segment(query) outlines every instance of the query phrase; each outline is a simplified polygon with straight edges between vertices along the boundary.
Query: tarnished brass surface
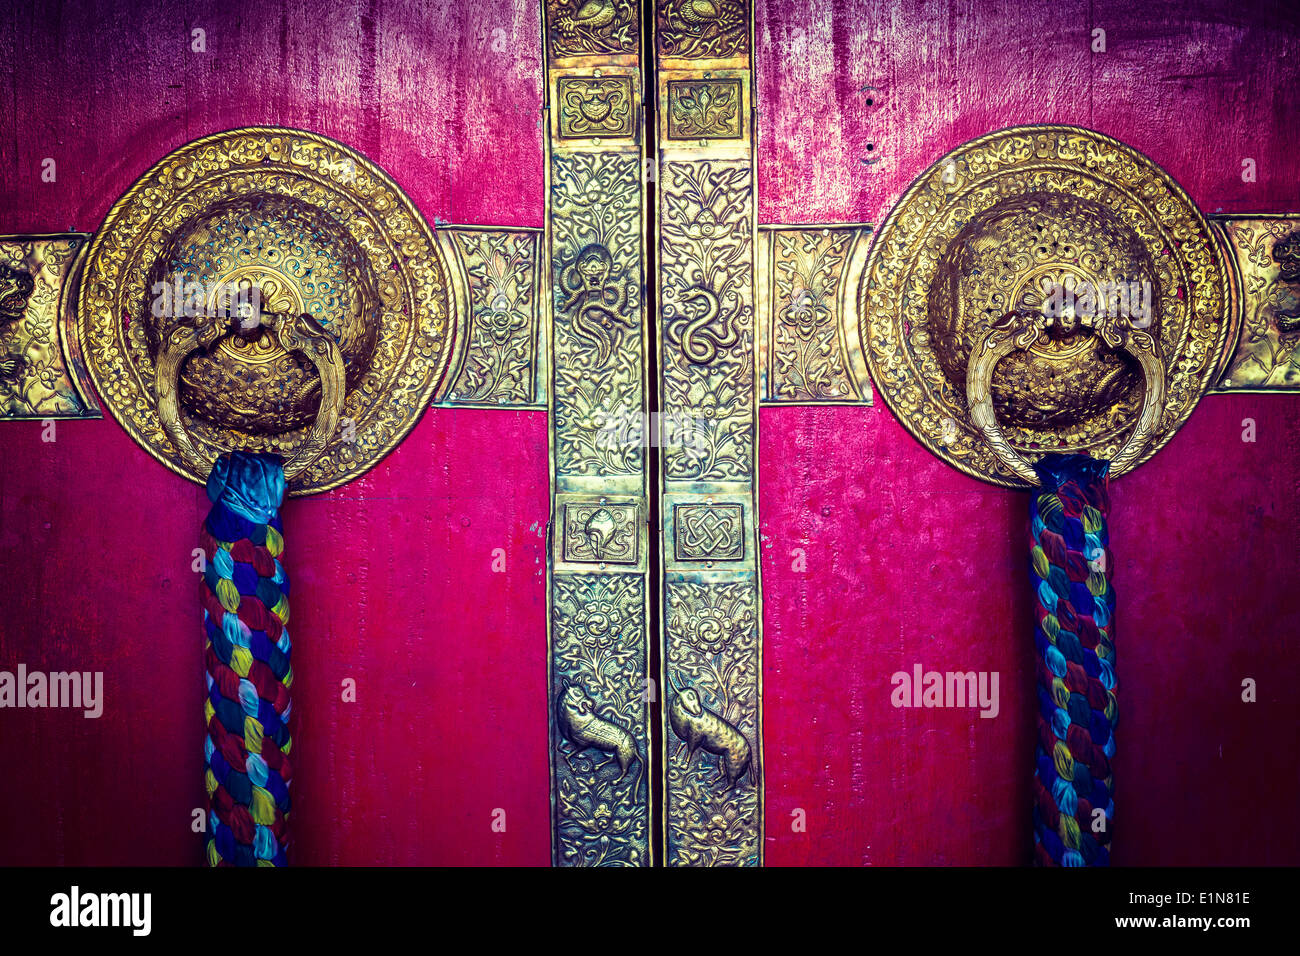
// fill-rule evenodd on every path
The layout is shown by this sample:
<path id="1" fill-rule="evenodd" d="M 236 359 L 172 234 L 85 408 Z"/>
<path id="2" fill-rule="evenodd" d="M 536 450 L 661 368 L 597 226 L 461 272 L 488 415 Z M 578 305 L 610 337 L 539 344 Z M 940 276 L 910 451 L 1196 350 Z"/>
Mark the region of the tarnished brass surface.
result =
<path id="1" fill-rule="evenodd" d="M 1215 390 L 1221 392 L 1292 392 L 1300 389 L 1300 215 L 1256 216 L 1215 216 L 1210 219 L 1231 251 L 1234 268 L 1234 294 L 1242 328 L 1232 351 L 1228 354 Z"/>
<path id="2" fill-rule="evenodd" d="M 80 289 L 78 331 L 91 376 L 114 416 L 151 455 L 192 481 L 206 480 L 180 453 L 162 425 L 154 399 L 156 364 L 171 331 L 218 307 L 222 288 L 256 288 L 267 312 L 311 315 L 334 339 L 346 364 L 346 393 L 337 428 L 322 451 L 290 487 L 295 495 L 332 489 L 370 468 L 406 435 L 445 380 L 459 333 L 443 256 L 423 218 L 389 177 L 362 155 L 319 135 L 286 129 L 250 128 L 216 134 L 183 146 L 155 165 L 114 205 L 90 248 Z M 184 427 L 201 461 L 233 448 L 277 452 L 290 459 L 311 430 L 320 402 L 320 379 L 307 358 L 289 352 L 261 326 L 229 332 L 212 349 L 191 358 L 181 370 L 179 398 Z"/>
<path id="3" fill-rule="evenodd" d="M 101 412 L 89 385 L 74 331 L 67 327 L 73 311 L 63 305 L 70 289 L 74 288 L 88 236 L 84 234 L 0 236 L 0 420 L 98 418 Z"/>
<path id="4" fill-rule="evenodd" d="M 652 863 L 652 765 L 649 597 L 646 340 L 644 300 L 644 209 L 639 5 L 613 0 L 547 1 L 545 25 L 548 103 L 546 268 L 549 275 L 551 520 L 548 570 L 550 741 L 553 864 L 562 865 L 642 866 Z"/>
<path id="5" fill-rule="evenodd" d="M 872 390 L 858 339 L 858 288 L 870 241 L 871 226 L 863 224 L 759 226 L 757 261 L 759 275 L 757 305 L 760 340 L 762 404 L 872 404 Z"/>
<path id="6" fill-rule="evenodd" d="M 731 0 L 659 0 L 655 34 L 659 60 L 656 82 L 659 141 L 657 232 L 658 254 L 660 440 L 664 785 L 664 856 L 670 866 L 761 865 L 763 855 L 762 696 L 761 607 L 757 541 L 758 344 L 754 162 L 750 3 Z"/>
<path id="7" fill-rule="evenodd" d="M 861 288 L 861 343 L 876 386 L 899 419 L 929 449 L 965 473 L 1008 487 L 1026 484 L 972 421 L 965 392 L 971 350 L 995 323 L 1009 314 L 1046 314 L 1045 288 L 1085 282 L 1098 289 L 1117 282 L 1150 284 L 1149 328 L 1166 376 L 1165 400 L 1149 443 L 1115 465 L 1117 475 L 1147 459 L 1174 434 L 1215 378 L 1230 335 L 1227 265 L 1204 217 L 1177 184 L 1142 154 L 1098 133 L 1073 127 L 1045 126 L 1003 130 L 965 144 L 928 169 L 900 200 L 876 236 Z M 991 403 L 1011 449 L 1021 458 L 1051 451 L 1084 451 L 1113 461 L 1139 421 L 1145 391 L 1138 363 L 1105 345 L 1087 324 L 1071 319 L 999 364 L 992 376 Z"/>

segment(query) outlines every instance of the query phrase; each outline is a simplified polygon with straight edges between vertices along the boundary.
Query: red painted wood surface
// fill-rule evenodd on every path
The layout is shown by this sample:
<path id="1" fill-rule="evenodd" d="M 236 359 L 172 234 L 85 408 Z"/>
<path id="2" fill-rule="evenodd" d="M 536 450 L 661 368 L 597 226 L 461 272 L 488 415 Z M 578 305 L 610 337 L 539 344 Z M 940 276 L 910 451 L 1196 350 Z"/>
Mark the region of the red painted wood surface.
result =
<path id="1" fill-rule="evenodd" d="M 923 450 L 880 405 L 870 409 L 779 409 L 761 415 L 769 863 L 1017 863 L 1027 861 L 1032 675 L 1024 558 L 1024 497 L 966 479 Z M 548 862 L 545 667 L 546 428 L 543 414 L 434 410 L 370 476 L 285 509 L 295 645 L 295 860 L 303 863 Z M 0 93 L 14 109 L 0 136 L 0 231 L 96 229 L 114 198 L 165 152 L 213 130 L 259 123 L 313 128 L 359 149 L 394 175 L 430 221 L 540 225 L 543 213 L 538 12 L 528 0 L 465 4 L 379 1 L 324 8 L 284 3 L 49 4 L 0 21 Z M 1015 122 L 1068 122 L 1094 127 L 1140 148 L 1170 171 L 1206 210 L 1300 211 L 1297 169 L 1300 39 L 1280 8 L 1230 3 L 758 3 L 761 220 L 880 220 L 917 173 L 959 142 Z M 38 424 L 0 424 L 1 668 L 104 670 L 107 705 L 98 721 L 61 711 L 0 713 L 0 863 L 195 863 L 201 858 L 189 815 L 201 802 L 202 643 L 189 555 L 207 505 L 201 490 L 164 471 L 109 420 L 59 424 L 56 443 L 42 443 Z M 1296 656 L 1283 642 L 1300 631 L 1296 602 L 1300 477 L 1295 397 L 1209 397 L 1166 450 L 1115 486 L 1112 522 L 1119 608 L 1118 863 L 1300 863 L 1289 795 L 1298 781 Z M 912 666 L 1000 671 L 1001 714 L 890 708 L 890 674 Z M 1260 681 L 1259 703 L 1240 704 L 1240 680 Z M 1107 30 L 1107 53 L 1088 52 L 1093 26 Z M 1241 158 L 1257 159 L 1258 183 L 1241 183 Z M 58 182 L 40 182 L 44 157 L 58 160 Z M 190 52 L 192 28 L 206 30 L 207 54 Z M 1244 417 L 1257 420 L 1257 443 L 1240 442 Z M 807 811 L 807 833 L 790 832 L 793 809 Z M 495 547 L 507 549 L 507 572 L 490 571 Z M 346 677 L 357 680 L 357 703 L 340 701 Z M 808 572 L 793 572 L 791 549 L 805 549 Z M 491 832 L 494 809 L 506 809 L 506 833 Z"/>
<path id="2" fill-rule="evenodd" d="M 761 416 L 768 863 L 1018 864 L 1030 860 L 1030 776 L 1033 753 L 1033 646 L 1025 553 L 1027 495 L 994 489 L 944 466 L 910 437 L 879 400 L 874 409 L 768 409 Z M 1293 6 L 1235 2 L 1007 2 L 761 4 L 757 16 L 761 221 L 881 220 L 917 174 L 959 143 L 998 128 L 1025 123 L 1067 123 L 1091 127 L 1139 148 L 1169 171 L 1206 211 L 1300 211 L 1300 83 L 1300 30 Z M 1300 396 L 1208 396 L 1179 435 L 1149 463 L 1113 485 L 1112 538 L 1116 567 L 1120 723 L 1117 731 L 1115 863 L 1120 864 L 1300 864 L 1300 837 L 1289 823 L 1300 766 L 1293 739 L 1300 719 L 1297 588 L 1300 584 Z M 891 674 L 919 663 L 935 671 L 999 670 L 1002 707 L 997 719 L 980 719 L 973 711 L 890 707 Z M 1259 681 L 1258 703 L 1241 702 L 1241 680 Z M 1256 159 L 1258 182 L 1243 183 L 1241 160 Z M 1106 53 L 1089 52 L 1095 27 L 1106 30 Z M 1244 418 L 1256 420 L 1258 441 L 1242 443 Z M 795 809 L 806 811 L 807 833 L 791 832 Z M 805 549 L 807 573 L 794 571 L 794 548 Z"/>
<path id="3" fill-rule="evenodd" d="M 433 410 L 374 472 L 340 490 L 286 504 L 287 567 L 293 579 L 294 705 L 293 861 L 301 863 L 545 863 L 549 861 L 544 533 L 548 510 L 546 422 L 543 413 Z M 269 3 L 47 4 L 16 9 L 0 20 L 3 97 L 9 114 L 0 145 L 0 232 L 97 229 L 113 200 L 165 153 L 203 134 L 242 125 L 284 125 L 319 131 L 356 148 L 393 175 L 429 220 L 540 226 L 543 216 L 539 15 L 523 0 L 469 4 L 379 1 L 346 5 Z M 42 443 L 39 423 L 0 424 L 0 564 L 5 606 L 0 618 L 0 668 L 104 671 L 106 705 L 98 721 L 67 711 L 0 711 L 0 863 L 193 864 L 202 859 L 190 812 L 202 804 L 202 636 L 190 553 L 208 505 L 202 490 L 165 471 L 110 419 L 59 424 L 56 443 Z M 57 182 L 39 179 L 44 157 L 57 160 Z M 192 29 L 204 29 L 207 53 L 191 53 Z M 345 678 L 356 680 L 357 703 L 341 701 Z M 491 571 L 495 548 L 506 551 L 506 571 Z M 491 830 L 496 808 L 505 810 L 506 832 Z"/>

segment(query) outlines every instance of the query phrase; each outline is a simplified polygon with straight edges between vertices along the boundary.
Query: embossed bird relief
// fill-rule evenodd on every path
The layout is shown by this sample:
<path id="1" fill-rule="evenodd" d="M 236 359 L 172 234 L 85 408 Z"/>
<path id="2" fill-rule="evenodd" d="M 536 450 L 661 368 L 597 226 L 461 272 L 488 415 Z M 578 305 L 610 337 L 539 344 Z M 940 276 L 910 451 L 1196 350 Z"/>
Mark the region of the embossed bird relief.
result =
<path id="1" fill-rule="evenodd" d="M 613 720 L 600 716 L 596 711 L 595 703 L 582 687 L 565 680 L 557 705 L 558 726 L 562 736 L 572 747 L 572 753 L 566 753 L 562 747 L 558 748 L 572 770 L 577 771 L 572 762 L 572 758 L 585 750 L 594 749 L 610 755 L 594 767 L 597 772 L 617 760 L 621 774 L 612 782 L 617 783 L 626 777 L 633 762 L 639 766 L 631 792 L 634 800 L 639 791 L 643 775 L 644 763 L 637 750 L 634 738 L 628 730 Z"/>
<path id="2" fill-rule="evenodd" d="M 558 20 L 558 29 L 563 33 L 571 35 L 583 31 L 591 31 L 598 30 L 612 23 L 616 15 L 616 8 L 613 0 L 586 0 L 570 15 L 562 17 Z"/>
<path id="3" fill-rule="evenodd" d="M 697 690 L 688 686 L 679 688 L 675 681 L 670 681 L 675 694 L 669 709 L 670 724 L 674 733 L 681 741 L 674 756 L 680 754 L 683 745 L 687 748 L 687 764 L 697 749 L 719 757 L 717 783 L 724 781 L 729 790 L 748 772 L 751 782 L 756 783 L 757 779 L 753 765 L 751 747 L 747 739 L 733 724 L 704 706 Z"/>

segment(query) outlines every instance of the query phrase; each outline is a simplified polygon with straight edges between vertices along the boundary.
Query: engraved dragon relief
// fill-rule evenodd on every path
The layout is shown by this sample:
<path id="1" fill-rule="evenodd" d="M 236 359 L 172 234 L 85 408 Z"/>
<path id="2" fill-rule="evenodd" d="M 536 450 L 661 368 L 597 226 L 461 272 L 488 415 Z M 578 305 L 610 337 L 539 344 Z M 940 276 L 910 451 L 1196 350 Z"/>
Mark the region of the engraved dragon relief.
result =
<path id="1" fill-rule="evenodd" d="M 757 758 L 759 677 L 756 591 L 752 580 L 724 583 L 671 582 L 667 587 L 667 658 L 665 670 L 670 682 L 669 722 L 678 746 L 667 758 L 666 855 L 670 865 L 745 866 L 760 863 L 760 771 Z"/>
<path id="2" fill-rule="evenodd" d="M 636 866 L 649 863 L 648 776 L 646 769 L 648 705 L 643 691 L 647 668 L 643 613 L 645 585 L 640 575 L 584 575 L 555 577 L 552 652 L 555 709 L 552 741 L 556 751 L 555 776 L 557 862 L 566 865 Z"/>
<path id="3" fill-rule="evenodd" d="M 642 445 L 638 428 L 628 435 L 627 423 L 640 423 L 645 406 L 641 372 L 640 167 L 635 154 L 605 152 L 553 156 L 551 192 L 553 237 L 556 471 L 560 475 L 641 475 Z"/>
<path id="4" fill-rule="evenodd" d="M 623 341 L 624 332 L 637 329 L 637 317 L 628 310 L 634 294 L 631 282 L 621 275 L 614 275 L 613 257 L 606 247 L 598 243 L 591 243 L 580 250 L 575 258 L 561 270 L 557 308 L 567 318 L 572 335 L 596 349 L 593 365 L 604 366 Z"/>
<path id="5" fill-rule="evenodd" d="M 753 372 L 754 328 L 750 170 L 746 164 L 701 161 L 664 163 L 663 213 L 660 240 L 664 337 L 664 410 L 696 421 L 692 441 L 665 448 L 665 469 L 668 478 L 703 480 L 743 479 L 752 475 Z"/>

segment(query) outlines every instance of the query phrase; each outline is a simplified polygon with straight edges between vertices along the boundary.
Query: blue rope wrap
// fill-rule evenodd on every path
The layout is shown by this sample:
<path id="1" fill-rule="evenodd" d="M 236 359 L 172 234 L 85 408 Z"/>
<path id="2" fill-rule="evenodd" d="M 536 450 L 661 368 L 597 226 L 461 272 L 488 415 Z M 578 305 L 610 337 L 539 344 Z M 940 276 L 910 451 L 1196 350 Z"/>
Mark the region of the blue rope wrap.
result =
<path id="1" fill-rule="evenodd" d="M 1048 454 L 1035 465 L 1041 484 L 1031 503 L 1030 579 L 1036 595 L 1038 738 L 1035 763 L 1033 820 L 1036 864 L 1043 865 L 1108 866 L 1114 812 L 1111 761 L 1115 752 L 1114 732 L 1117 720 L 1112 563 L 1108 545 L 1108 462 L 1081 455 Z"/>
<path id="2" fill-rule="evenodd" d="M 279 559 L 283 551 L 282 527 L 278 511 L 286 489 L 283 468 L 278 456 L 236 452 L 218 459 L 208 479 L 206 492 L 213 503 L 200 535 L 206 562 L 201 591 L 206 637 L 207 684 L 205 758 L 208 807 L 207 861 L 214 866 L 283 866 L 287 862 L 290 767 L 290 639 L 287 631 L 289 580 Z"/>

